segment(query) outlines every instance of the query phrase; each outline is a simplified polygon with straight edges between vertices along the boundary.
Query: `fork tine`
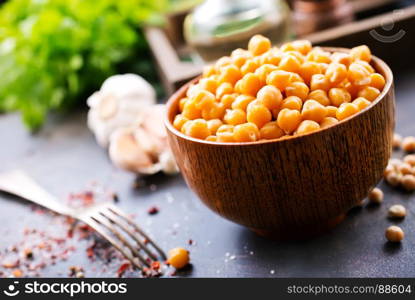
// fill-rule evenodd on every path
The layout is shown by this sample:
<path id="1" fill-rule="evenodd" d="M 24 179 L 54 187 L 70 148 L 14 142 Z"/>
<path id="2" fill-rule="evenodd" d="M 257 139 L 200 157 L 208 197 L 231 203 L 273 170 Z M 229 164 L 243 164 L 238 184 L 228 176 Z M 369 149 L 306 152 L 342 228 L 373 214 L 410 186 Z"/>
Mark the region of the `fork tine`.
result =
<path id="1" fill-rule="evenodd" d="M 122 243 L 124 245 L 129 248 L 132 253 L 144 264 L 149 267 L 150 267 L 150 265 L 146 259 L 138 252 L 130 242 L 125 239 L 121 233 L 114 228 L 108 220 L 99 213 L 91 216 L 91 218 L 98 222 L 118 238 Z"/>
<path id="2" fill-rule="evenodd" d="M 107 218 L 109 221 L 115 224 L 125 231 L 139 246 L 142 249 L 154 260 L 158 259 L 154 253 L 141 241 L 139 240 L 138 235 L 131 230 L 127 225 L 126 227 L 126 223 L 124 219 L 120 217 L 111 210 L 107 208 L 107 210 L 100 211 L 100 214 Z"/>
<path id="3" fill-rule="evenodd" d="M 159 254 L 165 261 L 167 258 L 165 254 L 161 248 L 157 246 L 153 240 L 145 233 L 132 221 L 130 217 L 120 210 L 114 205 L 110 204 L 109 208 L 112 212 L 120 217 L 125 221 L 131 226 L 133 227 L 135 231 L 136 231 L 144 237 L 148 242 Z"/>
<path id="4" fill-rule="evenodd" d="M 109 242 L 118 250 L 136 267 L 140 270 L 142 271 L 143 270 L 143 266 L 134 259 L 134 257 L 129 253 L 112 237 L 106 233 L 103 229 L 101 224 L 92 218 L 87 218 L 82 220 L 88 225 L 95 230 Z"/>

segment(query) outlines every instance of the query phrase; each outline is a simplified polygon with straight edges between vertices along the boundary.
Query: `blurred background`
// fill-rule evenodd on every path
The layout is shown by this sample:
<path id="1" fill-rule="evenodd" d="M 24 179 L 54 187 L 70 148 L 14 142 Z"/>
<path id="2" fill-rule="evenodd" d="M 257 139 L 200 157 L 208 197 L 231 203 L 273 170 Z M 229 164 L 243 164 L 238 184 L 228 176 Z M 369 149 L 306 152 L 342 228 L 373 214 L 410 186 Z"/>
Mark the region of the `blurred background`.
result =
<path id="1" fill-rule="evenodd" d="M 125 1 L 109 0 L 1 0 L 0 8 L 0 112 L 20 111 L 25 124 L 31 131 L 40 128 L 50 111 L 67 111 L 85 100 L 110 75 L 129 72 L 141 75 L 155 87 L 159 98 L 165 98 L 184 83 L 200 73 L 203 65 L 229 53 L 233 49 L 245 46 L 251 36 L 259 33 L 267 36 L 277 45 L 287 40 L 306 38 L 321 44 L 374 28 L 380 28 L 387 31 L 393 28 L 396 12 L 404 13 L 410 10 L 413 0 L 198 0 L 129 0 Z M 351 47 L 350 38 L 345 39 Z"/>

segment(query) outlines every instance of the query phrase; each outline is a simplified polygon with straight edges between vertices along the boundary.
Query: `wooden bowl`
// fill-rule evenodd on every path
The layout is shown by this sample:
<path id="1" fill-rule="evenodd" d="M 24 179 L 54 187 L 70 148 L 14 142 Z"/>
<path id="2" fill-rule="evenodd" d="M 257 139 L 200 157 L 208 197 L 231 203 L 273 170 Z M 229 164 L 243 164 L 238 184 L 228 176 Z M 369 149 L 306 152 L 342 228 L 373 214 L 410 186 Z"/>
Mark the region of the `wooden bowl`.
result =
<path id="1" fill-rule="evenodd" d="M 262 235 L 278 239 L 297 239 L 311 236 L 322 232 L 340 222 L 347 211 L 365 198 L 369 192 L 381 179 L 391 153 L 395 111 L 393 76 L 389 67 L 379 58 L 373 57 L 372 66 L 386 78 L 386 85 L 380 96 L 370 106 L 353 116 L 331 127 L 298 137 L 290 137 L 285 139 L 244 143 L 222 143 L 205 141 L 189 137 L 181 133 L 172 126 L 172 122 L 178 111 L 179 100 L 184 96 L 190 84 L 196 82 L 198 78 L 182 87 L 168 100 L 166 125 L 170 145 L 180 169 L 188 185 L 211 210 L 232 221 L 248 227 Z M 349 51 L 342 48 L 324 48 L 329 51 Z"/>

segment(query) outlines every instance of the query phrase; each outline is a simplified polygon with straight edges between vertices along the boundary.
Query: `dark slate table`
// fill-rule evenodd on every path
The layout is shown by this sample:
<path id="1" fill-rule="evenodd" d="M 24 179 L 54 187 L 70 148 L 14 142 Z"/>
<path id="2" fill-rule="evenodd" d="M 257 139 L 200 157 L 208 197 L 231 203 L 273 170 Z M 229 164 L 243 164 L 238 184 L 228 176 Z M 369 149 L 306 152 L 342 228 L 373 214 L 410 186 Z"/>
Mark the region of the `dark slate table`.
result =
<path id="1" fill-rule="evenodd" d="M 385 191 L 385 203 L 378 207 L 367 207 L 353 210 L 345 221 L 330 233 L 309 241 L 295 242 L 278 242 L 266 240 L 237 225 L 224 220 L 207 209 L 187 187 L 180 175 L 172 177 L 159 175 L 150 178 L 145 186 L 133 188 L 135 176 L 112 167 L 105 151 L 98 146 L 85 124 L 86 111 L 78 111 L 66 117 L 53 117 L 41 132 L 31 136 L 21 124 L 17 114 L 0 115 L 0 171 L 18 168 L 25 170 L 53 194 L 63 199 L 70 193 L 81 191 L 93 180 L 113 190 L 118 194 L 120 200 L 118 204 L 123 210 L 137 215 L 136 220 L 147 231 L 167 250 L 178 245 L 190 249 L 193 267 L 178 274 L 178 276 L 205 277 L 312 277 L 317 276 L 324 277 L 415 276 L 415 194 L 408 194 L 392 189 L 382 182 L 379 186 Z M 26 226 L 42 229 L 53 227 L 56 221 L 49 215 L 35 214 L 25 203 L 0 193 L 0 250 L 22 239 L 22 231 Z M 403 135 L 415 135 L 415 85 L 414 77 L 407 73 L 397 73 L 397 131 Z M 41 272 L 41 276 L 66 276 L 70 265 L 82 265 L 86 276 L 114 276 L 116 270 L 112 266 L 105 272 L 98 272 L 100 262 L 91 262 L 86 254 L 87 241 L 79 241 L 75 252 L 66 260 L 47 267 Z M 406 234 L 406 238 L 401 245 L 385 244 L 384 229 L 394 223 L 386 218 L 387 208 L 396 202 L 408 207 L 408 216 L 400 223 Z M 154 204 L 161 209 L 157 215 L 149 215 L 146 210 Z M 189 238 L 194 241 L 194 245 L 188 245 Z"/>

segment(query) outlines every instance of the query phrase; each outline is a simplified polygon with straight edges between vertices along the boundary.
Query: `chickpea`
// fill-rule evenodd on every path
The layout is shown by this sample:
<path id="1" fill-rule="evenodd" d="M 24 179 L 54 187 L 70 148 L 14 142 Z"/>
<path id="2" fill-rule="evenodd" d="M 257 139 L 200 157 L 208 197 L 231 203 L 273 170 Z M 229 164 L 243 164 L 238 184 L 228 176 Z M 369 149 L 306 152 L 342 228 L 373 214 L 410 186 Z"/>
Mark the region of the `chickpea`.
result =
<path id="1" fill-rule="evenodd" d="M 205 141 L 216 142 L 217 142 L 217 136 L 211 135 L 209 136 L 206 138 L 205 137 Z"/>
<path id="2" fill-rule="evenodd" d="M 329 98 L 332 104 L 333 105 L 339 107 L 341 104 L 346 103 L 351 101 L 351 96 L 346 89 L 342 88 L 333 88 L 329 90 Z"/>
<path id="3" fill-rule="evenodd" d="M 215 67 L 216 71 L 220 70 L 221 68 L 232 64 L 232 59 L 230 57 L 226 56 L 223 57 L 217 60 L 216 64 L 215 62 Z"/>
<path id="4" fill-rule="evenodd" d="M 260 135 L 258 128 L 254 123 L 246 123 L 235 126 L 234 133 L 234 140 L 237 142 L 253 142 L 259 139 Z"/>
<path id="5" fill-rule="evenodd" d="M 223 83 L 219 85 L 216 91 L 216 97 L 217 99 L 221 99 L 222 97 L 226 95 L 234 93 L 233 92 L 233 87 L 231 83 L 227 82 L 223 82 Z"/>
<path id="6" fill-rule="evenodd" d="M 357 98 L 353 101 L 351 102 L 354 104 L 358 107 L 359 111 L 363 110 L 364 109 L 370 105 L 372 103 L 363 97 L 358 97 L 360 98 Z"/>
<path id="7" fill-rule="evenodd" d="M 219 83 L 222 83 L 227 82 L 233 85 L 239 80 L 243 77 L 242 76 L 240 69 L 239 71 L 239 68 L 232 64 L 225 66 L 220 69 L 220 74 L 218 79 Z"/>
<path id="8" fill-rule="evenodd" d="M 192 100 L 195 104 L 196 109 L 200 110 L 207 109 L 211 107 L 212 107 L 216 100 L 215 101 L 215 96 L 210 92 L 206 90 L 199 90 L 195 95 Z"/>
<path id="9" fill-rule="evenodd" d="M 394 172 L 387 174 L 385 178 L 386 182 L 392 186 L 395 187 L 399 185 L 401 180 L 401 175 Z"/>
<path id="10" fill-rule="evenodd" d="M 351 103 L 345 103 L 341 104 L 337 111 L 336 116 L 339 121 L 343 120 L 355 114 L 360 111 L 359 110 L 358 108 L 355 104 Z"/>
<path id="11" fill-rule="evenodd" d="M 356 60 L 362 60 L 368 62 L 372 61 L 371 60 L 371 52 L 368 46 L 364 45 L 360 45 L 362 46 L 355 47 L 351 49 L 350 54 L 351 58 L 355 61 Z"/>
<path id="12" fill-rule="evenodd" d="M 211 133 L 212 134 L 216 134 L 217 131 L 219 127 L 223 125 L 222 121 L 219 119 L 212 119 L 208 121 L 207 122 L 208 128 Z"/>
<path id="13" fill-rule="evenodd" d="M 310 84 L 310 88 L 312 91 L 317 90 L 321 90 L 328 91 L 330 88 L 330 83 L 326 76 L 322 74 L 316 74 L 312 76 Z"/>
<path id="14" fill-rule="evenodd" d="M 383 175 L 384 173 L 384 177 L 385 177 L 390 174 L 396 172 L 396 170 L 395 166 L 392 166 L 394 165 L 388 163 L 388 164 L 385 169 Z"/>
<path id="15" fill-rule="evenodd" d="M 336 52 L 331 55 L 331 58 L 333 62 L 342 64 L 348 67 L 352 61 L 350 54 L 340 52 Z"/>
<path id="16" fill-rule="evenodd" d="M 298 97 L 294 96 L 291 96 L 286 98 L 282 101 L 281 108 L 282 109 L 287 108 L 289 109 L 301 111 L 303 104 L 302 100 Z"/>
<path id="17" fill-rule="evenodd" d="M 182 113 L 182 115 L 186 118 L 190 120 L 201 118 L 201 110 L 196 108 L 196 105 L 194 101 L 187 101 L 184 105 Z"/>
<path id="18" fill-rule="evenodd" d="M 307 56 L 307 60 L 316 62 L 320 63 L 324 63 L 328 64 L 331 63 L 331 57 L 330 53 L 323 50 L 319 47 L 315 47 L 314 49 L 309 52 Z"/>
<path id="19" fill-rule="evenodd" d="M 313 91 L 308 95 L 308 99 L 312 99 L 315 100 L 321 104 L 325 106 L 329 106 L 331 103 L 329 98 L 327 95 L 326 91 L 318 89 Z"/>
<path id="20" fill-rule="evenodd" d="M 286 87 L 290 85 L 293 82 L 302 81 L 301 77 L 298 74 L 281 70 L 277 70 L 272 72 L 267 76 L 266 82 L 268 85 L 272 85 L 276 87 L 281 91 L 285 91 Z"/>
<path id="21" fill-rule="evenodd" d="M 332 85 L 336 85 L 340 83 L 346 79 L 347 77 L 347 69 L 345 65 L 338 63 L 331 63 L 328 67 L 326 71 L 325 75 L 328 79 L 328 80 Z"/>
<path id="22" fill-rule="evenodd" d="M 273 121 L 265 124 L 260 130 L 260 138 L 262 139 L 266 139 L 270 140 L 273 139 L 277 139 L 283 136 L 284 136 L 284 132 L 278 125 L 277 121 Z"/>
<path id="23" fill-rule="evenodd" d="M 402 142 L 402 136 L 396 133 L 394 133 L 393 136 L 392 145 L 394 149 L 397 149 L 401 148 Z"/>
<path id="24" fill-rule="evenodd" d="M 322 68 L 320 64 L 316 62 L 309 61 L 305 61 L 300 67 L 299 72 L 300 75 L 304 80 L 307 84 L 310 83 L 311 80 L 313 75 L 318 74 L 322 74 Z"/>
<path id="25" fill-rule="evenodd" d="M 272 115 L 269 109 L 265 106 L 261 104 L 256 104 L 258 105 L 254 105 L 247 110 L 247 118 L 248 122 L 254 123 L 258 128 L 260 128 L 264 125 L 272 120 Z"/>
<path id="26" fill-rule="evenodd" d="M 295 50 L 299 52 L 303 55 L 307 55 L 311 50 L 312 49 L 312 45 L 310 41 L 306 40 L 296 40 L 291 43 L 291 45 Z"/>
<path id="27" fill-rule="evenodd" d="M 405 137 L 402 142 L 402 149 L 406 152 L 410 152 L 408 153 L 415 152 L 415 137 L 413 136 L 407 136 L 409 137 Z"/>
<path id="28" fill-rule="evenodd" d="M 231 53 L 232 64 L 238 67 L 239 68 L 241 68 L 244 63 L 249 59 L 252 58 L 252 54 L 248 51 L 240 48 L 235 50 Z"/>
<path id="29" fill-rule="evenodd" d="M 399 173 L 400 172 L 403 175 L 412 174 L 412 166 L 407 163 L 404 162 L 399 165 L 398 165 L 397 169 Z"/>
<path id="30" fill-rule="evenodd" d="M 368 200 L 369 198 L 370 203 L 377 204 L 378 204 L 382 203 L 384 198 L 384 194 L 382 190 L 378 188 L 375 188 L 371 190 L 368 195 Z"/>
<path id="31" fill-rule="evenodd" d="M 278 115 L 277 122 L 278 126 L 288 134 L 294 132 L 297 128 L 301 122 L 301 115 L 299 111 L 297 110 L 293 110 L 285 108 L 280 111 Z"/>
<path id="32" fill-rule="evenodd" d="M 311 120 L 317 122 L 317 123 L 323 120 L 327 115 L 327 108 L 318 102 L 314 100 L 307 100 L 304 104 L 302 110 L 301 115 L 304 120 Z"/>
<path id="33" fill-rule="evenodd" d="M 278 67 L 279 67 L 280 70 L 284 70 L 290 72 L 298 72 L 300 68 L 301 64 L 301 63 L 295 56 L 291 55 L 284 55 L 280 62 Z"/>
<path id="34" fill-rule="evenodd" d="M 389 242 L 395 242 L 393 243 L 401 242 L 404 238 L 404 233 L 402 229 L 400 227 L 396 226 L 392 225 L 394 226 L 391 226 L 386 229 L 385 236 Z"/>
<path id="35" fill-rule="evenodd" d="M 281 91 L 277 88 L 271 85 L 266 85 L 260 89 L 257 95 L 257 100 L 266 107 L 270 110 L 279 108 L 281 104 L 282 100 L 282 95 Z"/>
<path id="36" fill-rule="evenodd" d="M 182 112 L 183 112 L 184 106 L 185 104 L 188 100 L 188 98 L 184 97 L 186 98 L 182 98 L 179 102 L 179 111 Z"/>
<path id="37" fill-rule="evenodd" d="M 255 100 L 255 98 L 251 96 L 243 95 L 239 95 L 231 105 L 232 109 L 240 109 L 244 111 L 247 109 L 248 104 Z"/>
<path id="38" fill-rule="evenodd" d="M 221 99 L 220 98 L 220 103 L 222 104 L 225 109 L 231 108 L 231 107 L 233 103 L 237 98 L 237 94 L 226 94 L 228 95 L 223 95 Z"/>
<path id="39" fill-rule="evenodd" d="M 335 118 L 331 117 L 327 117 L 325 118 L 321 121 L 320 126 L 322 128 L 326 128 L 334 125 L 338 123 L 339 121 Z"/>
<path id="40" fill-rule="evenodd" d="M 205 120 L 217 119 L 219 118 L 220 119 L 224 116 L 225 112 L 225 107 L 220 103 L 214 102 L 211 107 L 203 109 L 202 112 L 202 118 L 207 119 Z"/>
<path id="41" fill-rule="evenodd" d="M 403 161 L 408 164 L 412 166 L 413 167 L 415 167 L 415 154 L 410 154 L 412 155 L 407 155 L 405 156 Z"/>
<path id="42" fill-rule="evenodd" d="M 408 175 L 403 175 L 400 180 L 400 182 L 404 188 L 408 191 L 414 191 L 415 189 L 415 176 L 411 174 L 406 174 Z"/>
<path id="43" fill-rule="evenodd" d="M 311 120 L 305 120 L 301 122 L 296 131 L 296 133 L 297 135 L 304 134 L 319 130 L 320 129 L 320 125 L 316 122 Z"/>
<path id="44" fill-rule="evenodd" d="M 263 53 L 260 58 L 260 64 L 263 65 L 272 65 L 277 69 L 276 65 L 277 66 L 278 66 L 282 58 L 282 53 L 279 51 L 275 49 L 272 49 L 267 52 Z"/>
<path id="45" fill-rule="evenodd" d="M 274 65 L 268 64 L 264 64 L 255 70 L 255 74 L 260 78 L 261 82 L 265 84 L 267 80 L 268 75 L 272 72 L 278 70 L 278 69 L 279 68 Z"/>
<path id="46" fill-rule="evenodd" d="M 261 55 L 262 54 L 268 51 L 271 47 L 271 43 L 269 39 L 261 35 L 254 35 L 250 40 L 248 44 L 248 50 L 255 56 Z"/>
<path id="47" fill-rule="evenodd" d="M 391 218 L 404 218 L 406 215 L 406 209 L 404 206 L 397 204 L 391 206 L 388 211 L 388 217 Z"/>
<path id="48" fill-rule="evenodd" d="M 189 121 L 189 120 L 180 114 L 179 114 L 177 115 L 176 115 L 174 120 L 173 125 L 177 130 L 181 131 L 181 129 L 186 122 Z"/>
<path id="49" fill-rule="evenodd" d="M 241 80 L 242 82 L 240 87 L 241 93 L 245 94 L 246 95 L 255 96 L 262 86 L 263 85 L 258 75 L 257 75 L 253 73 L 247 73 Z"/>
<path id="50" fill-rule="evenodd" d="M 370 78 L 370 71 L 361 64 L 354 62 L 349 67 L 348 74 L 348 78 L 353 84 L 358 85 L 365 85 L 370 84 L 371 79 Z"/>
<path id="51" fill-rule="evenodd" d="M 359 91 L 361 87 L 351 82 L 347 81 L 345 81 L 343 85 L 343 88 L 347 90 L 347 91 L 351 96 L 352 98 L 356 98 Z"/>
<path id="52" fill-rule="evenodd" d="M 259 64 L 254 61 L 256 60 L 252 59 L 250 59 L 245 62 L 245 64 L 241 67 L 240 71 L 241 70 L 242 75 L 245 75 L 249 73 L 254 73 L 259 66 Z"/>
<path id="53" fill-rule="evenodd" d="M 211 93 L 214 94 L 216 93 L 216 90 L 218 86 L 218 84 L 216 80 L 210 77 L 206 78 L 204 78 L 200 79 L 199 84 L 200 88 L 205 92 L 206 91 Z"/>
<path id="54" fill-rule="evenodd" d="M 330 106 L 326 106 L 327 110 L 327 117 L 337 118 L 336 117 L 337 109 L 338 109 L 337 107 L 329 105 Z"/>
<path id="55" fill-rule="evenodd" d="M 216 75 L 216 69 L 214 65 L 208 65 L 204 67 L 203 70 L 202 75 L 203 73 L 203 77 L 209 77 L 213 75 Z"/>
<path id="56" fill-rule="evenodd" d="M 235 142 L 234 137 L 234 133 L 232 132 L 220 132 L 222 133 L 217 133 L 217 142 L 228 143 L 233 143 Z"/>
<path id="57" fill-rule="evenodd" d="M 368 100 L 372 102 L 380 95 L 380 91 L 374 87 L 368 86 L 359 91 L 358 94 L 359 97 L 363 97 Z"/>
<path id="58" fill-rule="evenodd" d="M 167 259 L 168 264 L 172 265 L 174 268 L 179 269 L 183 268 L 188 265 L 190 260 L 189 253 L 188 251 L 182 248 L 173 248 L 175 249 L 171 249 L 168 253 L 168 261 Z"/>
<path id="59" fill-rule="evenodd" d="M 292 96 L 296 96 L 300 98 L 300 99 L 304 101 L 307 97 L 309 93 L 309 89 L 307 85 L 305 83 L 301 82 L 293 82 L 287 86 L 285 92 L 287 97 Z"/>
<path id="60" fill-rule="evenodd" d="M 241 109 L 231 109 L 233 110 L 228 109 L 225 114 L 224 119 L 224 120 L 226 124 L 235 125 L 246 123 L 247 119 L 246 112 Z"/>
<path id="61" fill-rule="evenodd" d="M 194 119 L 196 120 L 191 120 L 186 122 L 182 128 L 183 128 L 185 132 L 184 133 L 189 136 L 195 138 L 204 139 L 210 135 L 211 135 L 211 133 L 208 128 L 207 121 L 203 119 Z"/>
<path id="62" fill-rule="evenodd" d="M 378 73 L 374 73 L 370 75 L 370 86 L 375 88 L 379 90 L 380 91 L 382 91 L 384 87 L 386 82 L 384 77 L 380 74 Z"/>

